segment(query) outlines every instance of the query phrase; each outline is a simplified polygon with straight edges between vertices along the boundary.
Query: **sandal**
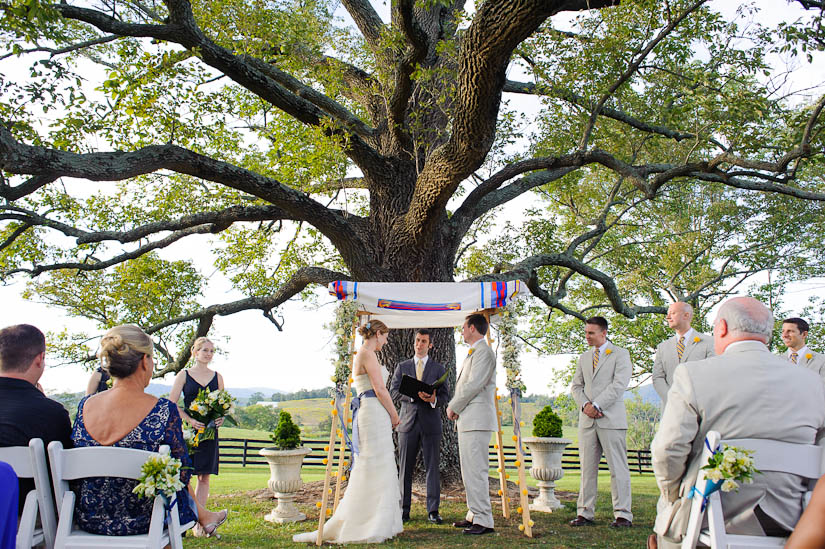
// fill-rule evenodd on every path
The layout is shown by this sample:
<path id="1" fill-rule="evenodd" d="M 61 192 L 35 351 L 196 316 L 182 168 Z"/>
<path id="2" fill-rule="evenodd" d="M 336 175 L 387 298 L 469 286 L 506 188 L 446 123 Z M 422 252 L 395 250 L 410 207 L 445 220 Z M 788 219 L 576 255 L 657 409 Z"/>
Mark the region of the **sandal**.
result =
<path id="1" fill-rule="evenodd" d="M 216 522 L 210 523 L 202 527 L 206 538 L 215 536 L 220 537 L 216 532 L 217 528 L 223 524 L 227 520 L 228 516 L 228 509 L 224 509 L 222 518 Z"/>

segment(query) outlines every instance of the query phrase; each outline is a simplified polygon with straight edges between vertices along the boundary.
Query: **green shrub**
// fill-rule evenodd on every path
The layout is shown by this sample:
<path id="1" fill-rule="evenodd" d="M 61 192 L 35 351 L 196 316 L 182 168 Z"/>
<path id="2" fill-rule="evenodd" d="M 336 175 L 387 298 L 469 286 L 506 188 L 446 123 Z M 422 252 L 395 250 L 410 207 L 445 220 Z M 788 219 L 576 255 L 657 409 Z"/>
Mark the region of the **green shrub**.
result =
<path id="1" fill-rule="evenodd" d="M 300 433 L 300 429 L 293 421 L 289 412 L 282 410 L 279 417 L 278 423 L 270 437 L 273 441 L 278 449 L 283 450 L 294 449 L 301 445 Z"/>
<path id="2" fill-rule="evenodd" d="M 552 409 L 550 405 L 546 405 L 533 419 L 533 437 L 547 437 L 558 438 L 562 437 L 562 420 Z"/>

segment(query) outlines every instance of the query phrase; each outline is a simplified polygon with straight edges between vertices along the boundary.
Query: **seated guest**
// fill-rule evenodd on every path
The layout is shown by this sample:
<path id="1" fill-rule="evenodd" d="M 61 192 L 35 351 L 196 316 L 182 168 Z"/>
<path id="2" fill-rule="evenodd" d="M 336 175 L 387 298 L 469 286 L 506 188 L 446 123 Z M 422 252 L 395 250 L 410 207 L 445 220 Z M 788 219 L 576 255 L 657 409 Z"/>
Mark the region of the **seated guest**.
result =
<path id="1" fill-rule="evenodd" d="M 106 333 L 101 342 L 100 356 L 104 369 L 114 380 L 111 389 L 85 398 L 80 402 L 72 433 L 74 447 L 111 446 L 157 451 L 161 445 L 169 445 L 172 457 L 182 460 L 181 480 L 187 486 L 189 481 L 191 464 L 183 437 L 181 419 L 176 405 L 167 399 L 155 397 L 144 392 L 150 381 L 154 370 L 152 341 L 139 327 L 132 325 L 114 327 Z M 135 480 L 106 477 L 83 479 L 71 487 L 78 494 L 75 517 L 79 527 L 89 532 L 104 535 L 133 535 L 148 533 L 153 502 L 151 498 L 140 498 L 131 492 L 136 484 Z M 182 525 L 197 520 L 208 537 L 226 520 L 227 511 L 211 512 L 198 506 L 196 515 L 193 509 L 195 503 L 188 490 L 181 490 L 177 496 L 179 501 L 189 503 L 177 505 Z"/>
<path id="2" fill-rule="evenodd" d="M 111 377 L 104 371 L 102 367 L 98 367 L 92 374 L 87 385 L 85 394 L 88 396 L 107 390 L 111 382 Z"/>
<path id="3" fill-rule="evenodd" d="M 27 446 L 31 438 L 41 438 L 46 446 L 52 441 L 59 441 L 67 448 L 71 447 L 71 424 L 68 412 L 61 404 L 46 397 L 40 389 L 38 382 L 45 369 L 45 338 L 42 332 L 34 326 L 21 324 L 3 328 L 0 332 L 0 447 Z M 22 512 L 22 507 L 29 491 L 34 490 L 34 479 L 20 479 L 19 484 L 18 512 Z"/>
<path id="4" fill-rule="evenodd" d="M 16 544 L 17 529 L 18 523 L 18 479 L 13 468 L 7 463 L 0 461 L 0 549 L 14 549 Z"/>
<path id="5" fill-rule="evenodd" d="M 772 312 L 755 298 L 741 297 L 727 300 L 720 308 L 713 329 L 716 357 L 677 366 L 659 428 L 651 447 L 654 473 L 661 493 L 653 535 L 648 539 L 648 547 L 676 548 L 686 532 L 691 500 L 687 499 L 697 477 L 706 434 L 711 430 L 719 431 L 723 439 L 756 438 L 803 444 L 814 444 L 825 432 L 825 409 L 821 405 L 825 396 L 825 390 L 817 374 L 805 368 L 788 368 L 786 360 L 772 354 L 767 347 L 774 323 Z M 806 487 L 803 478 L 785 473 L 767 472 L 755 475 L 752 484 L 741 484 L 738 490 L 721 494 L 726 529 L 733 534 L 785 536 L 793 529 L 802 512 L 802 500 Z"/>

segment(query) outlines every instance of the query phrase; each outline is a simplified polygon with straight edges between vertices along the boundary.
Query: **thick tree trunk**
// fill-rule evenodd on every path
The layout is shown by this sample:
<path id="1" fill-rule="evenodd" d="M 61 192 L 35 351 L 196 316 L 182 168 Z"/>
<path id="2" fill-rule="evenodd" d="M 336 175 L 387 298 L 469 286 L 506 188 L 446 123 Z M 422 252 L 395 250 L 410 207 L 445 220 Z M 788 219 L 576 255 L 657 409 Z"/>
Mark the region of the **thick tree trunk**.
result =
<path id="1" fill-rule="evenodd" d="M 441 414 L 443 431 L 440 456 L 440 466 L 442 485 L 453 485 L 461 482 L 459 462 L 458 439 L 454 422 L 446 418 L 446 403 L 438 403 Z M 450 328 L 432 330 L 431 340 L 433 347 L 430 352 L 430 356 L 435 360 L 444 365 L 449 373 L 448 380 L 450 398 L 454 392 L 456 374 L 455 347 L 455 330 Z M 415 330 L 406 329 L 404 330 L 392 330 L 387 344 L 381 352 L 379 358 L 390 372 L 390 381 L 398 364 L 414 355 L 413 345 Z M 423 481 L 423 463 L 419 454 L 415 475 L 415 479 Z M 394 436 L 397 445 L 397 432 Z M 401 406 L 396 402 L 397 408 Z"/>

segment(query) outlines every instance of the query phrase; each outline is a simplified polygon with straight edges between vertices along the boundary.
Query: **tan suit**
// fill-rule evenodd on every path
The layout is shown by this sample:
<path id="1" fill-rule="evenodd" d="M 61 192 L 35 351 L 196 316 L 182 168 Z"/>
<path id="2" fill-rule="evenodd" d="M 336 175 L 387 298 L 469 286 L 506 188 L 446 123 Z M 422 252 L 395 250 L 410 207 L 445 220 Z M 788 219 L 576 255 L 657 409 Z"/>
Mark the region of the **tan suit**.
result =
<path id="1" fill-rule="evenodd" d="M 472 346 L 472 351 L 465 359 L 458 375 L 454 396 L 447 406 L 459 416 L 457 423 L 461 470 L 468 507 L 467 520 L 488 528 L 494 528 L 489 491 L 489 474 L 488 453 L 492 431 L 497 430 L 497 421 L 495 409 L 495 374 L 496 359 L 494 353 L 483 339 Z"/>
<path id="2" fill-rule="evenodd" d="M 664 406 L 667 401 L 667 393 L 673 382 L 674 371 L 678 365 L 685 362 L 702 360 L 709 357 L 714 356 L 714 346 L 712 337 L 694 330 L 687 334 L 685 342 L 685 349 L 680 360 L 677 350 L 678 334 L 660 343 L 657 347 L 654 362 L 652 378 L 654 387 Z"/>
<path id="3" fill-rule="evenodd" d="M 825 396 L 825 388 L 816 375 L 804 368 L 788 368 L 785 360 L 770 353 L 765 345 L 755 340 L 731 344 L 723 355 L 677 367 L 659 428 L 652 444 L 653 469 L 661 494 L 654 530 L 659 534 L 659 548 L 674 548 L 684 535 L 690 503 L 686 497 L 695 482 L 705 437 L 709 430 L 718 431 L 723 438 L 762 438 L 794 443 L 814 444 L 825 432 L 825 409 L 820 404 Z M 738 492 L 722 493 L 727 530 L 732 533 L 763 535 L 762 530 L 754 512 L 756 506 L 785 529 L 792 530 L 801 513 L 802 496 L 805 489 L 799 477 L 780 473 L 757 474 L 752 484 L 741 484 Z"/>
<path id="4" fill-rule="evenodd" d="M 627 460 L 626 438 L 627 422 L 624 397 L 632 372 L 632 365 L 628 351 L 609 342 L 606 350 L 602 352 L 597 368 L 593 369 L 593 348 L 580 355 L 571 388 L 571 393 L 579 408 L 579 447 L 581 466 L 581 487 L 577 504 L 578 514 L 593 521 L 597 496 L 598 464 L 602 454 L 606 457 L 611 474 L 611 488 L 614 516 L 632 521 L 630 476 Z M 597 419 L 591 418 L 581 411 L 586 402 L 592 402 L 599 406 L 604 416 Z"/>
<path id="5" fill-rule="evenodd" d="M 796 364 L 804 367 L 815 372 L 825 381 L 825 355 L 812 351 L 806 347 L 803 347 L 800 351 Z M 788 352 L 785 356 L 790 363 L 790 355 Z"/>

